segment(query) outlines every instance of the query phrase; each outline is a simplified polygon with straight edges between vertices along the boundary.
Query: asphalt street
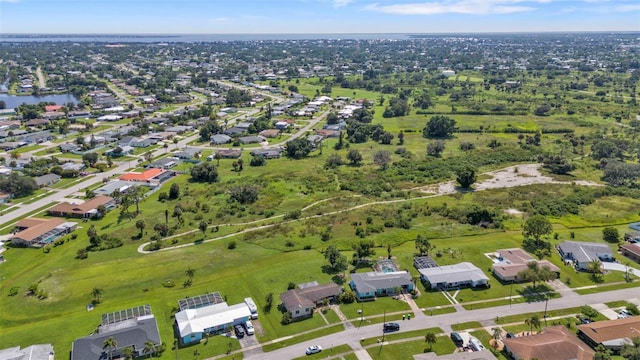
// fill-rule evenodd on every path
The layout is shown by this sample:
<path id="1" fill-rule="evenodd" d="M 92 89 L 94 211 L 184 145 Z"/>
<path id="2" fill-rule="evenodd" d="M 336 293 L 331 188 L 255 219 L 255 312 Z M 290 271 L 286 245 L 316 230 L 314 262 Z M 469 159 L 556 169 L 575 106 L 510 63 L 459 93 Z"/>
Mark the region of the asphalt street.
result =
<path id="1" fill-rule="evenodd" d="M 500 306 L 475 310 L 470 310 L 415 319 L 400 322 L 400 332 L 404 332 L 437 327 L 445 329 L 450 329 L 451 324 L 473 321 L 479 321 L 494 320 L 497 316 L 501 317 L 525 313 L 543 313 L 545 308 L 545 301 L 529 303 Z M 320 345 L 325 349 L 345 344 L 351 344 L 356 348 L 361 338 L 382 337 L 382 323 L 358 328 L 353 328 L 340 332 L 297 344 L 278 350 L 254 356 L 248 356 L 244 359 L 278 360 L 294 358 L 304 356 L 306 348 L 311 345 Z M 547 310 L 555 310 L 618 300 L 625 300 L 640 297 L 640 291 L 636 288 L 631 288 L 585 295 L 574 294 L 570 296 L 548 300 Z"/>

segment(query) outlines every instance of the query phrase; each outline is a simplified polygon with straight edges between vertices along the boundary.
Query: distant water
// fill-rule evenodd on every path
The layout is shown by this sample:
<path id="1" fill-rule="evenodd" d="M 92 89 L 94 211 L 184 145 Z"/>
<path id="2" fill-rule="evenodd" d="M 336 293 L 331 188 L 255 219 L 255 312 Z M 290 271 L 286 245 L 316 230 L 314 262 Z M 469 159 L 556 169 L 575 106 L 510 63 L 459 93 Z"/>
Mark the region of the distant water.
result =
<path id="1" fill-rule="evenodd" d="M 53 102 L 59 105 L 64 105 L 68 103 L 72 103 L 76 104 L 80 101 L 72 95 L 65 94 L 47 95 L 37 97 L 32 95 L 20 96 L 5 94 L 0 94 L 0 101 L 4 101 L 6 105 L 6 108 L 16 108 L 24 103 L 29 104 L 38 104 L 41 102 Z"/>
<path id="2" fill-rule="evenodd" d="M 130 42 L 152 43 L 203 42 L 238 41 L 295 40 L 317 40 L 321 39 L 334 40 L 342 40 L 346 39 L 359 40 L 368 40 L 389 39 L 396 40 L 409 39 L 412 34 L 385 33 L 381 34 L 212 34 L 208 35 L 198 34 L 162 35 L 124 35 L 80 34 L 61 35 L 51 34 L 0 34 L 0 42 L 58 42 L 62 41 L 75 42 L 107 42 L 111 43 Z"/>

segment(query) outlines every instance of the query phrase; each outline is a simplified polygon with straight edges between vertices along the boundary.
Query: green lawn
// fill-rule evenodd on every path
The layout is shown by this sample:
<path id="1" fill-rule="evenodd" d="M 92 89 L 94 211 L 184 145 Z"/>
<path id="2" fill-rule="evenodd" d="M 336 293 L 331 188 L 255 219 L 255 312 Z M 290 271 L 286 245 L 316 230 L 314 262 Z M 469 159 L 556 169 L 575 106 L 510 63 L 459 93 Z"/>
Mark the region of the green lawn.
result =
<path id="1" fill-rule="evenodd" d="M 413 355 L 432 351 L 439 355 L 452 354 L 455 350 L 455 346 L 447 336 L 439 336 L 435 344 L 431 345 L 427 344 L 424 339 L 380 346 L 374 346 L 366 349 L 367 351 L 372 358 L 376 360 L 389 359 L 411 359 Z"/>
<path id="2" fill-rule="evenodd" d="M 482 324 L 476 321 L 469 321 L 471 322 L 460 323 L 451 325 L 452 330 L 456 331 L 469 330 L 467 329 L 481 328 Z"/>

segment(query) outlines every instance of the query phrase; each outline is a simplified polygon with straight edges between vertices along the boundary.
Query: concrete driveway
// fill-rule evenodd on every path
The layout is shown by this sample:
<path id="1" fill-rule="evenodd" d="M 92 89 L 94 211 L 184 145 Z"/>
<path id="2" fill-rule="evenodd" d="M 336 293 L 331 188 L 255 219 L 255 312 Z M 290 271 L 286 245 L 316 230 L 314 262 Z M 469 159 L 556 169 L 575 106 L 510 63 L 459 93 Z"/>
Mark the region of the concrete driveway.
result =
<path id="1" fill-rule="evenodd" d="M 625 272 L 628 270 L 627 269 L 636 276 L 640 278 L 640 270 L 631 267 L 627 267 L 624 265 L 619 263 L 613 262 L 602 262 L 602 265 L 605 270 L 608 270 Z"/>

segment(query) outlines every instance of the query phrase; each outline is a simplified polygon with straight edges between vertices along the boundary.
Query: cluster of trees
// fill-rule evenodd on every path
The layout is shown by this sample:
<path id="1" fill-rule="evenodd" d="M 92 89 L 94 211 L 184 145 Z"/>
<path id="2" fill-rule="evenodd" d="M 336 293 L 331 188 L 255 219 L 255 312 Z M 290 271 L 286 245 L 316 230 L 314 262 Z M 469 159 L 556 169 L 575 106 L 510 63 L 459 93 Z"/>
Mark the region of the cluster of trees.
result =
<path id="1" fill-rule="evenodd" d="M 430 118 L 423 130 L 424 137 L 431 138 L 444 138 L 448 137 L 452 135 L 456 128 L 456 121 L 446 116 L 441 115 L 437 115 Z"/>
<path id="2" fill-rule="evenodd" d="M 14 172 L 13 172 L 8 175 L 4 175 L 0 176 L 0 190 L 5 193 L 11 194 L 15 197 L 21 197 L 31 195 L 34 191 L 38 189 L 38 185 L 36 184 L 35 180 L 30 177 L 20 175 Z"/>
<path id="3" fill-rule="evenodd" d="M 195 182 L 202 182 L 213 183 L 219 181 L 219 176 L 217 168 L 212 162 L 203 162 L 191 168 L 190 174 L 191 176 L 191 180 Z"/>
<path id="4" fill-rule="evenodd" d="M 313 149 L 311 144 L 309 140 L 305 137 L 300 137 L 290 141 L 286 143 L 285 152 L 287 157 L 294 159 L 301 159 L 306 157 L 310 154 Z"/>

